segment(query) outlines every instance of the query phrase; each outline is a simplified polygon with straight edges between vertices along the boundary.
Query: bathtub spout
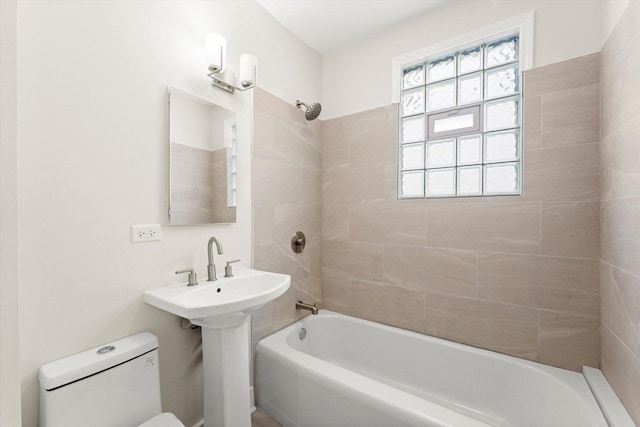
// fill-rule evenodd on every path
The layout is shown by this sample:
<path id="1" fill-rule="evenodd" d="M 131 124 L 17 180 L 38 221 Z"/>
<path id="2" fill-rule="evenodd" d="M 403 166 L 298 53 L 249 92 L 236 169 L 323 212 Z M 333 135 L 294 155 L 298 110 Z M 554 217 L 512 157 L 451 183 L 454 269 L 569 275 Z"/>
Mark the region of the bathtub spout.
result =
<path id="1" fill-rule="evenodd" d="M 301 301 L 297 301 L 295 306 L 297 310 L 301 310 L 301 309 L 305 310 L 309 310 L 313 315 L 317 315 L 318 313 L 318 309 L 315 303 L 313 304 L 308 304 Z"/>

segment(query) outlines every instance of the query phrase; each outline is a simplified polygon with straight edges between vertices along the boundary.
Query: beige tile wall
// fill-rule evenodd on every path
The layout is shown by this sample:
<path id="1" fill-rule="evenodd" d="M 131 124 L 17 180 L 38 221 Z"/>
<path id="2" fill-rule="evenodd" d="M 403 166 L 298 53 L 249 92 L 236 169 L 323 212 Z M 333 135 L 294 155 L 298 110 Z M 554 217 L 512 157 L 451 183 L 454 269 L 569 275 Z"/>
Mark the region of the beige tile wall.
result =
<path id="1" fill-rule="evenodd" d="M 602 173 L 601 236 L 602 268 L 600 285 L 602 290 L 601 343 L 602 370 L 636 423 L 640 425 L 640 102 L 638 97 L 640 87 L 640 3 L 632 1 L 601 52 L 600 64 L 601 106 L 601 151 Z"/>
<path id="2" fill-rule="evenodd" d="M 322 130 L 322 295 L 324 308 L 577 371 L 583 365 L 599 367 L 600 265 L 600 192 L 599 57 L 595 54 L 525 72 L 523 196 L 504 197 L 398 201 L 396 197 L 397 109 L 395 105 L 325 121 Z"/>
<path id="3" fill-rule="evenodd" d="M 253 341 L 254 349 L 259 339 L 295 321 L 310 312 L 299 312 L 295 310 L 295 302 L 299 299 L 309 303 L 320 303 L 321 297 L 321 177 L 322 173 L 321 126 L 320 120 L 309 122 L 304 119 L 303 113 L 292 104 L 286 102 L 257 87 L 253 92 L 254 113 L 253 172 L 253 198 L 254 268 L 288 274 L 292 277 L 291 287 L 283 296 L 253 312 Z M 304 231 L 307 241 L 306 247 L 302 254 L 293 253 L 289 241 L 296 231 Z"/>
<path id="4" fill-rule="evenodd" d="M 236 223 L 236 207 L 227 208 L 227 148 L 211 151 L 176 143 L 171 143 L 170 157 L 171 155 L 171 223 L 175 225 L 188 224 L 219 223 Z"/>

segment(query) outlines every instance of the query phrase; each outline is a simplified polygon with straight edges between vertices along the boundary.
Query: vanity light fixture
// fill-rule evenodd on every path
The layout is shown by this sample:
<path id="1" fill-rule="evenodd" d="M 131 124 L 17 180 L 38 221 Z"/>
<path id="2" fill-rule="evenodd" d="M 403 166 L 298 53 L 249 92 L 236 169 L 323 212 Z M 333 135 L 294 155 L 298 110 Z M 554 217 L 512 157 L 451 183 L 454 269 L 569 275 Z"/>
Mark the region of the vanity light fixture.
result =
<path id="1" fill-rule="evenodd" d="M 252 88 L 256 86 L 257 66 L 257 60 L 255 56 L 247 53 L 241 54 L 239 60 L 240 64 L 239 69 L 239 86 L 236 86 L 235 79 L 235 74 L 226 68 L 226 39 L 218 33 L 209 33 L 206 37 L 206 52 L 208 67 L 208 75 L 212 80 L 212 86 L 233 94 L 237 90 L 244 91 Z"/>

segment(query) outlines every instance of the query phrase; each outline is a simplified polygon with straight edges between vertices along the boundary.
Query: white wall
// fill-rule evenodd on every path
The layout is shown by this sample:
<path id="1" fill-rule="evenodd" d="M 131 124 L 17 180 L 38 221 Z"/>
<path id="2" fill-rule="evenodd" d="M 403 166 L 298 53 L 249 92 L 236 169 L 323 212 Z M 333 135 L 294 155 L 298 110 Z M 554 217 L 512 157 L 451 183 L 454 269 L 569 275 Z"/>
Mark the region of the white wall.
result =
<path id="1" fill-rule="evenodd" d="M 17 121 L 16 108 L 16 49 L 17 45 L 16 32 L 16 21 L 17 5 L 15 0 L 0 1 L 0 94 L 0 169 L 0 352 L 0 427 L 12 427 L 21 425 L 20 408 L 20 397 L 18 303 L 19 299 L 17 251 L 17 181 L 16 158 L 17 141 L 16 126 Z"/>
<path id="2" fill-rule="evenodd" d="M 615 28 L 631 0 L 605 0 L 603 4 L 602 23 L 603 21 L 602 38 L 602 45 L 604 45 Z"/>
<path id="3" fill-rule="evenodd" d="M 146 329 L 160 336 L 161 377 L 164 409 L 175 412 L 188 427 L 202 417 L 202 379 L 199 331 L 179 330 L 177 318 L 142 303 L 142 293 L 147 289 L 185 281 L 173 273 L 176 269 L 194 267 L 203 281 L 206 277 L 206 242 L 214 234 L 224 243 L 225 255 L 216 257 L 219 270 L 227 258 L 242 258 L 241 267 L 251 264 L 251 91 L 232 96 L 210 87 L 204 56 L 205 33 L 215 31 L 227 36 L 230 69 L 243 51 L 253 52 L 259 59 L 258 85 L 285 99 L 318 99 L 321 94 L 321 57 L 289 33 L 255 2 L 221 1 L 54 1 L 18 1 L 17 15 L 18 135 L 18 259 L 20 311 L 19 321 L 23 427 L 37 426 L 38 385 L 37 370 L 42 364 Z M 237 224 L 182 227 L 167 227 L 167 84 L 238 110 L 238 139 L 239 199 Z M 129 244 L 130 224 L 162 223 L 163 240 L 158 243 Z"/>
<path id="4" fill-rule="evenodd" d="M 535 9 L 534 67 L 541 66 L 599 51 L 602 45 L 602 0 L 573 0 L 569 1 L 529 0 L 520 1 L 506 0 L 456 0 L 376 34 L 337 52 L 323 56 L 323 120 L 391 104 L 391 62 L 393 58 L 463 34 L 490 24 Z"/>
<path id="5" fill-rule="evenodd" d="M 172 88 L 170 107 L 170 142 L 210 151 L 225 148 L 224 131 L 224 120 L 231 117 L 235 116 L 235 112 L 222 107 L 216 104 L 205 102 L 201 99 Z"/>

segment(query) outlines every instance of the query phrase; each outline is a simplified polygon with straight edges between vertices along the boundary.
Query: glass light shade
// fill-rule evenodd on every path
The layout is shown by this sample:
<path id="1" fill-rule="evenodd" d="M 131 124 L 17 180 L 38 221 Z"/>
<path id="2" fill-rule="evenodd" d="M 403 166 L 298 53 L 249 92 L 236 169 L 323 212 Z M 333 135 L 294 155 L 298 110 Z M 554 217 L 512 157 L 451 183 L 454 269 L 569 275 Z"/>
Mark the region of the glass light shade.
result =
<path id="1" fill-rule="evenodd" d="M 209 72 L 216 73 L 224 72 L 225 68 L 226 44 L 226 39 L 218 33 L 209 33 L 206 37 L 206 58 Z"/>
<path id="2" fill-rule="evenodd" d="M 245 53 L 240 55 L 240 69 L 239 78 L 240 84 L 242 88 L 249 88 L 255 86 L 256 82 L 257 70 L 257 58 L 253 55 Z"/>
<path id="3" fill-rule="evenodd" d="M 235 74 L 231 71 L 227 69 L 220 75 L 216 77 L 231 86 L 235 86 L 236 82 L 236 78 Z"/>

